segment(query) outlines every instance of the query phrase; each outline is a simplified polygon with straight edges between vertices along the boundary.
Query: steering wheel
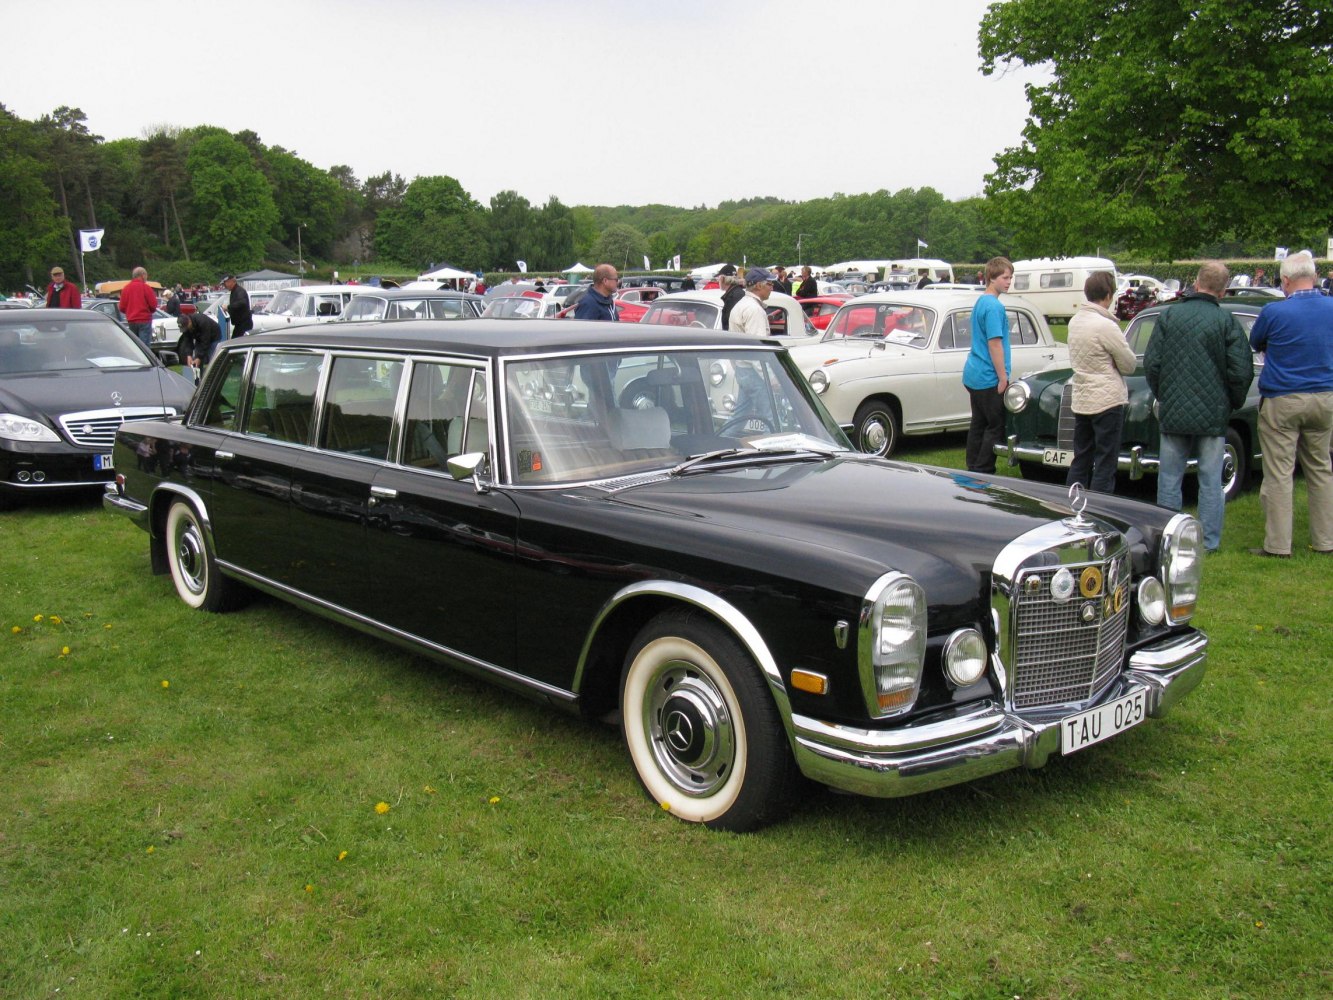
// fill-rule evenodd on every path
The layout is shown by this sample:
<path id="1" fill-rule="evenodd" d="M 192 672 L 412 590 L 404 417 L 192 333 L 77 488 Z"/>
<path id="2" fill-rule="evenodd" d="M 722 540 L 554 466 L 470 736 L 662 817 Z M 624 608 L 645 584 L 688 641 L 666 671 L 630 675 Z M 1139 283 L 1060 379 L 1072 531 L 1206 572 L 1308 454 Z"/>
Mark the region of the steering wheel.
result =
<path id="1" fill-rule="evenodd" d="M 776 429 L 768 419 L 757 415 L 750 414 L 746 415 L 738 415 L 728 420 L 717 432 L 719 436 L 731 437 L 737 432 L 744 434 L 775 433 Z"/>

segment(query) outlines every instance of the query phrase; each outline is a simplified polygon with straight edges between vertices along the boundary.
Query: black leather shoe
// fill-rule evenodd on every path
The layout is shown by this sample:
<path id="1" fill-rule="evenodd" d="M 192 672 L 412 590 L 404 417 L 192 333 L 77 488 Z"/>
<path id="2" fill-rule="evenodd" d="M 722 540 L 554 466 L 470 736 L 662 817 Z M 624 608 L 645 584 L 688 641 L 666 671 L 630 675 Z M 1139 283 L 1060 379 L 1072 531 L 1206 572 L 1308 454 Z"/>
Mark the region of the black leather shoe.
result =
<path id="1" fill-rule="evenodd" d="M 1289 554 L 1274 553 L 1262 548 L 1249 548 L 1249 553 L 1257 556 L 1282 559 L 1286 559 L 1291 558 Z"/>

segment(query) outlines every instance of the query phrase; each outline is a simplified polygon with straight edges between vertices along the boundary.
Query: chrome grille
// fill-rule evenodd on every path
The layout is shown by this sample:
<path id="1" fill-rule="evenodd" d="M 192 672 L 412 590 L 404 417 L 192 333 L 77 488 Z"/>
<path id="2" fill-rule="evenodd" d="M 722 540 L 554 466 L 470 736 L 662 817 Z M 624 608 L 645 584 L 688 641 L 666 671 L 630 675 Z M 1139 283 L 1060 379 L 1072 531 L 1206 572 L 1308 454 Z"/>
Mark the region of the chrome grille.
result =
<path id="1" fill-rule="evenodd" d="M 1130 604 L 1130 577 L 1127 557 L 1121 556 L 1102 562 L 1065 564 L 1077 580 L 1087 567 L 1100 569 L 1104 583 L 1098 596 L 1085 599 L 1076 587 L 1073 598 L 1060 603 L 1052 597 L 1050 583 L 1059 566 L 1042 567 L 1021 574 L 1014 589 L 1015 646 L 1011 694 L 1015 709 L 1083 703 L 1099 693 L 1117 674 L 1123 661 Z"/>
<path id="2" fill-rule="evenodd" d="M 138 407 L 99 410 L 65 414 L 58 419 L 68 438 L 76 445 L 107 450 L 114 445 L 117 430 L 127 420 L 172 415 L 175 410 L 159 407 Z"/>
<path id="3" fill-rule="evenodd" d="M 1062 393 L 1057 428 L 1057 444 L 1060 449 L 1073 451 L 1074 446 L 1074 438 L 1075 416 L 1072 409 L 1073 386 L 1071 381 L 1065 383 Z"/>

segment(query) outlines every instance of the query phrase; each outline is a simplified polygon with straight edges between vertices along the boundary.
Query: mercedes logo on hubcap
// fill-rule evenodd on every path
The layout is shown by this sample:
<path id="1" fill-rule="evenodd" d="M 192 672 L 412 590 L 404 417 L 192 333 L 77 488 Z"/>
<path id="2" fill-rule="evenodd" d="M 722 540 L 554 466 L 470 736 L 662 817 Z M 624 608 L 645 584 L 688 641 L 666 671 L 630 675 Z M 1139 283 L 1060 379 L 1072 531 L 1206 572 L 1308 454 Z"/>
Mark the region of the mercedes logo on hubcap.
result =
<path id="1" fill-rule="evenodd" d="M 678 752 L 683 752 L 690 747 L 693 737 L 693 725 L 690 719 L 682 712 L 674 711 L 667 717 L 665 729 L 665 737 L 672 749 Z"/>

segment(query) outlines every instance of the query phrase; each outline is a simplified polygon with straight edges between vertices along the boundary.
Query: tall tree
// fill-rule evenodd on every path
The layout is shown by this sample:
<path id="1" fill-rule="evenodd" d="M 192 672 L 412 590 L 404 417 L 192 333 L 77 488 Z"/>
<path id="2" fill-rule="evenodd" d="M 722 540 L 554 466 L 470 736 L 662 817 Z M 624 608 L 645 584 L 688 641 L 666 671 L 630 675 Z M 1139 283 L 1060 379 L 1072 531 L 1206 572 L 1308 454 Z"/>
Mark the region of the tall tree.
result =
<path id="1" fill-rule="evenodd" d="M 1144 0 L 1110 3 L 1099 0 L 1011 0 L 990 5 L 980 27 L 980 50 L 985 74 L 1012 63 L 1044 68 L 1051 80 L 1027 86 L 1030 113 L 1021 144 L 1000 154 L 987 186 L 1015 231 L 1020 251 L 1086 252 L 1100 243 L 1122 243 L 1173 259 L 1223 232 L 1274 238 L 1333 220 L 1333 189 L 1326 160 L 1333 141 L 1333 22 L 1328 4 L 1288 0 L 1236 5 L 1224 0 Z"/>
<path id="2" fill-rule="evenodd" d="M 187 180 L 185 157 L 179 142 L 179 130 L 161 125 L 148 135 L 144 143 L 142 154 L 145 178 L 150 190 L 162 206 L 163 228 L 163 243 L 169 246 L 168 215 L 174 223 L 184 259 L 188 261 L 190 257 L 177 203 L 177 196 Z"/>
<path id="3" fill-rule="evenodd" d="M 399 204 L 389 206 L 380 212 L 376 225 L 375 246 L 380 256 L 393 262 L 420 267 L 443 258 L 467 267 L 483 266 L 486 258 L 475 259 L 487 243 L 484 210 L 462 187 L 455 178 L 444 176 L 417 177 L 408 186 Z M 452 219 L 457 225 L 442 225 Z"/>
<path id="4" fill-rule="evenodd" d="M 207 261 L 229 269 L 253 268 L 262 261 L 265 245 L 277 227 L 278 217 L 269 182 L 255 164 L 247 147 L 223 131 L 213 129 L 196 140 L 188 154 L 186 164 L 192 191 L 191 220 L 197 248 Z"/>
<path id="5" fill-rule="evenodd" d="M 64 257 L 68 250 L 66 239 L 67 225 L 57 213 L 54 196 L 44 177 L 47 148 L 42 136 L 32 124 L 17 117 L 0 104 L 0 286 L 9 289 L 34 282 L 35 273 L 57 262 L 71 268 L 76 257 Z"/>
<path id="6" fill-rule="evenodd" d="M 90 180 L 94 169 L 95 146 L 102 138 L 90 132 L 86 125 L 86 117 L 80 109 L 62 105 L 38 121 L 38 127 L 47 137 L 49 144 L 49 164 L 53 172 L 62 213 L 67 220 L 71 252 L 77 255 L 78 245 L 74 230 L 78 228 L 71 204 L 73 198 L 83 198 L 86 207 L 77 214 L 91 227 L 96 227 L 97 223 Z"/>
<path id="7" fill-rule="evenodd" d="M 535 222 L 536 266 L 544 270 L 555 270 L 572 264 L 574 251 L 574 219 L 572 211 L 555 196 L 551 196 L 546 203 L 537 213 Z"/>
<path id="8" fill-rule="evenodd" d="M 516 269 L 516 260 L 523 259 L 537 266 L 537 248 L 535 239 L 534 212 L 528 200 L 511 189 L 499 192 L 490 199 L 490 240 L 494 257 L 494 265 L 498 270 L 507 271 Z"/>
<path id="9" fill-rule="evenodd" d="M 611 263 L 619 269 L 634 270 L 641 270 L 648 246 L 646 237 L 635 227 L 622 223 L 614 223 L 603 230 L 593 246 L 591 255 L 598 262 Z"/>

